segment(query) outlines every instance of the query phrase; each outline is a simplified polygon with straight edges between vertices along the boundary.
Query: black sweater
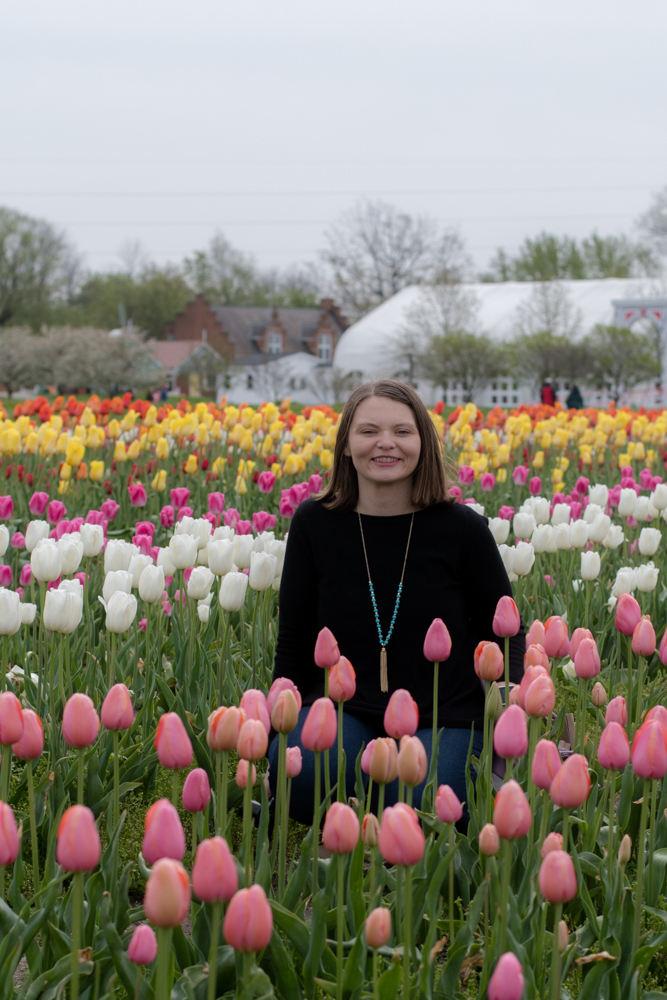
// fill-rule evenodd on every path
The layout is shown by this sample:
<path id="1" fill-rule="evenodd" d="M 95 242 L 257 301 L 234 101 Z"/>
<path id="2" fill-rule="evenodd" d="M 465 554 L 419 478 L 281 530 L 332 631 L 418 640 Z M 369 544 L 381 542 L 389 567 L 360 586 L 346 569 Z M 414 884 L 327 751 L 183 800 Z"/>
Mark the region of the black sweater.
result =
<path id="1" fill-rule="evenodd" d="M 389 694 L 380 691 L 380 645 L 370 594 L 357 513 L 330 512 L 319 500 L 309 499 L 298 506 L 290 527 L 280 591 L 279 630 L 274 676 L 287 676 L 298 686 L 306 706 L 323 695 L 323 671 L 314 664 L 314 647 L 319 629 L 329 627 L 356 671 L 357 693 L 346 705 L 346 710 L 380 727 L 389 696 L 397 688 L 408 688 L 419 708 L 421 726 L 432 726 L 433 692 L 433 665 L 423 657 L 423 641 L 433 618 L 443 618 L 452 639 L 450 659 L 440 666 L 438 725 L 464 729 L 483 722 L 484 694 L 473 665 L 474 648 L 482 639 L 499 641 L 492 631 L 492 620 L 499 597 L 512 594 L 511 584 L 485 518 L 461 503 L 435 505 L 415 513 L 401 600 L 392 636 L 387 647 Z M 406 548 L 411 514 L 392 516 L 361 515 L 369 563 L 384 637 L 390 625 Z M 524 629 L 510 641 L 510 678 L 519 683 L 523 673 Z"/>

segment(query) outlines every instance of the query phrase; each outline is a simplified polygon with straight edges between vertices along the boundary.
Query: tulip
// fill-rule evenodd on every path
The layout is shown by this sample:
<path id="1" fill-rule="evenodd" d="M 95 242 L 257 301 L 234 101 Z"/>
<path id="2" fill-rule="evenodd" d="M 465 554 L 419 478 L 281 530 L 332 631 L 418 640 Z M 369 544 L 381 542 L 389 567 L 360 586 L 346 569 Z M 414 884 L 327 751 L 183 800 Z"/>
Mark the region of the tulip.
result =
<path id="1" fill-rule="evenodd" d="M 226 539 L 211 540 L 207 545 L 208 563 L 210 570 L 217 576 L 222 577 L 231 572 L 234 564 L 233 557 L 234 553 L 233 548 L 233 541 Z"/>
<path id="2" fill-rule="evenodd" d="M 58 579 L 61 574 L 61 565 L 60 552 L 57 544 L 53 539 L 45 538 L 37 543 L 31 554 L 31 567 L 34 578 L 40 582 L 51 582 Z"/>
<path id="3" fill-rule="evenodd" d="M 572 859 L 566 850 L 552 850 L 547 853 L 542 862 L 538 878 L 540 890 L 545 900 L 551 903 L 563 903 L 572 900 L 577 893 L 578 889 L 576 874 Z"/>
<path id="4" fill-rule="evenodd" d="M 256 780 L 256 769 L 254 764 L 250 764 L 247 760 L 239 759 L 235 776 L 235 782 L 238 787 L 244 789 L 248 788 L 248 780 L 250 783 L 250 788 L 254 787 Z"/>
<path id="5" fill-rule="evenodd" d="M 10 566 L 2 564 L 0 564 L 0 588 L 11 588 L 12 584 L 12 571 Z"/>
<path id="6" fill-rule="evenodd" d="M 178 813 L 173 804 L 166 799 L 162 798 L 152 804 L 147 811 L 144 820 L 144 835 L 142 845 L 142 854 L 148 864 L 152 865 L 160 858 L 170 858 L 180 861 L 183 857 L 186 849 L 185 836 Z"/>
<path id="7" fill-rule="evenodd" d="M 656 705 L 648 711 L 644 721 L 656 720 L 660 722 L 665 728 L 667 731 L 667 709 L 661 705 Z M 25 715 L 25 709 L 24 711 L 24 717 Z"/>
<path id="8" fill-rule="evenodd" d="M 368 765 L 368 772 L 373 781 L 381 785 L 389 783 L 396 779 L 398 772 L 398 754 L 396 742 L 390 737 L 374 739 Z"/>
<path id="9" fill-rule="evenodd" d="M 209 747 L 217 752 L 227 752 L 236 748 L 241 727 L 246 718 L 244 711 L 234 706 L 228 707 L 223 706 L 215 710 L 208 718 L 207 741 Z"/>
<path id="10" fill-rule="evenodd" d="M 367 944 L 371 948 L 375 949 L 386 946 L 391 936 L 391 912 L 387 907 L 379 906 L 372 910 L 365 922 L 365 932 Z"/>
<path id="11" fill-rule="evenodd" d="M 436 812 L 439 819 L 442 823 L 452 824 L 458 822 L 461 818 L 463 814 L 463 808 L 458 798 L 453 790 L 450 786 L 444 784 L 438 787 L 436 795 Z"/>
<path id="12" fill-rule="evenodd" d="M 549 789 L 555 776 L 560 769 L 562 761 L 556 744 L 548 739 L 542 739 L 537 742 L 531 767 L 532 780 L 536 787 L 542 789 Z"/>
<path id="13" fill-rule="evenodd" d="M 643 616 L 637 624 L 632 635 L 632 650 L 635 654 L 646 657 L 652 656 L 655 651 L 656 645 L 656 637 L 654 629 L 649 616 Z"/>
<path id="14" fill-rule="evenodd" d="M 315 646 L 314 655 L 314 659 L 317 666 L 323 669 L 328 670 L 336 664 L 340 658 L 340 654 L 338 645 L 332 632 L 326 627 L 323 627 L 318 634 Z"/>
<path id="15" fill-rule="evenodd" d="M 159 721 L 154 742 L 160 764 L 167 769 L 176 770 L 185 768 L 190 766 L 193 754 L 192 745 L 184 724 L 180 717 L 175 712 L 167 712 L 162 715 Z"/>
<path id="16" fill-rule="evenodd" d="M 545 625 L 545 632 L 544 641 L 542 644 L 547 655 L 552 658 L 561 658 L 567 656 L 570 651 L 570 644 L 567 626 L 563 619 L 559 616 L 552 616 L 547 621 Z"/>
<path id="17" fill-rule="evenodd" d="M 90 745 L 96 740 L 100 725 L 100 721 L 91 698 L 83 693 L 75 693 L 67 702 L 64 707 L 62 723 L 62 732 L 64 740 L 69 746 L 81 750 Z"/>
<path id="18" fill-rule="evenodd" d="M 352 665 L 346 657 L 342 656 L 336 664 L 329 669 L 329 695 L 332 700 L 341 703 L 347 701 L 353 697 L 356 691 L 356 674 Z"/>
<path id="19" fill-rule="evenodd" d="M 500 517 L 490 517 L 488 525 L 495 542 L 499 545 L 505 543 L 509 535 L 510 524 L 508 520 Z"/>
<path id="20" fill-rule="evenodd" d="M 487 992 L 488 1000 L 519 1000 L 523 997 L 525 981 L 520 960 L 511 952 L 505 952 L 501 956 L 489 981 Z"/>
<path id="21" fill-rule="evenodd" d="M 510 637 L 515 635 L 519 632 L 521 625 L 520 617 L 517 606 L 512 597 L 507 595 L 503 595 L 498 602 L 494 615 L 493 622 L 493 631 L 497 636 L 506 637 Z"/>
<path id="22" fill-rule="evenodd" d="M 289 779 L 296 777 L 301 773 L 302 765 L 302 755 L 299 747 L 288 747 L 286 753 L 286 777 Z"/>
<path id="23" fill-rule="evenodd" d="M 248 578 L 245 574 L 237 572 L 228 572 L 221 580 L 219 591 L 219 602 L 222 608 L 229 612 L 239 611 L 243 606 L 248 583 Z"/>
<path id="24" fill-rule="evenodd" d="M 586 628 L 578 628 L 573 631 L 570 646 L 570 655 L 574 661 L 580 644 L 585 639 L 589 639 L 593 640 L 593 634 Z"/>
<path id="25" fill-rule="evenodd" d="M 638 566 L 636 572 L 636 584 L 638 589 L 645 594 L 654 591 L 657 584 L 659 569 L 655 567 L 653 563 L 649 563 Z"/>
<path id="26" fill-rule="evenodd" d="M 263 722 L 255 719 L 247 719 L 241 727 L 237 745 L 237 751 L 239 758 L 251 761 L 261 760 L 266 754 L 268 747 L 268 732 Z"/>
<path id="27" fill-rule="evenodd" d="M 396 739 L 404 735 L 414 735 L 419 725 L 419 714 L 417 705 L 408 690 L 398 688 L 390 697 L 384 716 L 384 728 L 388 735 Z"/>
<path id="28" fill-rule="evenodd" d="M 79 585 L 80 593 L 60 588 L 47 591 L 44 607 L 43 616 L 44 628 L 63 634 L 72 634 L 80 624 L 83 614 L 83 600 L 82 589 Z"/>
<path id="29" fill-rule="evenodd" d="M 213 904 L 225 902 L 232 898 L 238 888 L 238 872 L 234 858 L 225 839 L 218 836 L 203 840 L 198 846 L 192 873 L 192 883 L 195 894 L 201 901 Z"/>
<path id="30" fill-rule="evenodd" d="M 47 522 L 43 521 L 30 521 L 27 525 L 25 536 L 25 545 L 26 549 L 30 554 L 34 550 L 40 541 L 48 538 L 49 532 L 49 526 Z"/>
<path id="31" fill-rule="evenodd" d="M 525 712 L 517 705 L 510 705 L 502 715 L 495 726 L 493 738 L 494 750 L 498 755 L 507 759 L 511 759 L 524 756 L 528 748 L 528 730 Z"/>
<path id="32" fill-rule="evenodd" d="M 155 863 L 147 882 L 144 899 L 144 911 L 149 920 L 160 928 L 170 928 L 180 925 L 186 916 L 190 905 L 190 883 L 186 871 L 178 861 L 168 857 L 161 857 Z M 166 996 L 157 989 L 156 996 Z"/>
<path id="33" fill-rule="evenodd" d="M 494 804 L 493 821 L 500 837 L 508 840 L 519 839 L 526 835 L 531 826 L 532 818 L 529 804 L 525 794 L 518 783 L 512 779 L 503 784 L 496 797 Z"/>
<path id="34" fill-rule="evenodd" d="M 538 644 L 534 644 L 527 647 L 524 657 L 524 672 L 531 666 L 539 666 L 543 667 L 547 674 L 550 672 L 551 666 L 548 655 L 543 647 Z"/>
<path id="35" fill-rule="evenodd" d="M 104 699 L 101 711 L 101 721 L 107 730 L 116 731 L 126 730 L 130 728 L 134 720 L 134 712 L 130 692 L 124 684 L 118 683 L 111 688 Z"/>
<path id="36" fill-rule="evenodd" d="M 598 760 L 604 769 L 620 771 L 624 770 L 630 758 L 630 750 L 627 736 L 621 725 L 613 721 L 608 723 L 602 731 L 598 747 Z"/>
<path id="37" fill-rule="evenodd" d="M 369 847 L 373 847 L 378 846 L 380 825 L 375 815 L 371 813 L 367 813 L 363 819 L 361 827 L 361 834 L 364 844 Z"/>
<path id="38" fill-rule="evenodd" d="M 27 708 L 20 710 L 22 722 L 22 732 L 18 739 L 12 745 L 12 751 L 17 758 L 25 760 L 34 760 L 42 755 L 44 743 L 44 736 L 42 724 L 38 715 L 32 710 Z M 18 724 L 13 731 L 18 731 Z M 2 725 L 0 716 L 0 726 Z M 0 699 L 4 696 L 0 695 Z"/>
<path id="39" fill-rule="evenodd" d="M 150 965 L 156 959 L 158 948 L 157 940 L 154 930 L 147 924 L 139 924 L 134 931 L 127 952 L 128 958 L 136 965 Z"/>
<path id="40" fill-rule="evenodd" d="M 234 549 L 234 561 L 240 569 L 249 568 L 251 564 L 251 559 L 254 549 L 254 538 L 250 535 L 244 535 L 236 534 L 233 541 Z"/>
<path id="41" fill-rule="evenodd" d="M 83 547 L 83 555 L 87 558 L 92 558 L 97 556 L 101 552 L 104 542 L 104 531 L 101 525 L 95 524 L 83 524 L 80 529 L 81 540 Z"/>
<path id="42" fill-rule="evenodd" d="M 628 517 L 634 514 L 635 509 L 637 502 L 637 495 L 634 489 L 630 488 L 625 488 L 620 490 L 620 496 L 618 506 L 618 514 L 622 517 Z"/>
<path id="43" fill-rule="evenodd" d="M 560 833 L 552 832 L 547 835 L 543 842 L 540 852 L 542 858 L 545 858 L 548 853 L 561 850 L 563 849 L 563 837 Z"/>
<path id="44" fill-rule="evenodd" d="M 71 535 L 65 535 L 58 541 L 61 563 L 61 571 L 63 575 L 73 575 L 78 569 L 84 554 L 83 544 L 81 540 Z"/>
<path id="45" fill-rule="evenodd" d="M 482 640 L 477 646 L 474 653 L 474 668 L 476 673 L 480 678 L 488 683 L 500 679 L 503 673 L 504 665 L 503 653 L 497 643 Z"/>
<path id="46" fill-rule="evenodd" d="M 422 783 L 426 778 L 428 767 L 428 761 L 423 744 L 417 737 L 406 736 L 402 739 L 397 761 L 399 780 L 410 788 L 414 787 Z"/>
<path id="47" fill-rule="evenodd" d="M 233 897 L 226 912 L 223 929 L 226 942 L 238 952 L 247 953 L 259 952 L 269 945 L 273 931 L 273 923 L 272 912 L 264 890 L 260 885 L 256 884 L 240 890 Z"/>
<path id="48" fill-rule="evenodd" d="M 248 579 L 249 585 L 252 589 L 261 592 L 268 590 L 271 586 L 273 582 L 277 565 L 277 561 L 274 556 L 266 552 L 252 552 L 250 558 L 250 570 Z"/>
<path id="49" fill-rule="evenodd" d="M 183 487 L 178 487 L 171 489 L 170 496 L 171 502 L 175 510 L 179 510 L 187 505 L 190 494 L 190 489 Z"/>
<path id="50" fill-rule="evenodd" d="M 512 569 L 517 576 L 525 576 L 529 574 L 535 561 L 535 551 L 531 543 L 523 542 L 519 542 L 515 547 Z"/>
<path id="51" fill-rule="evenodd" d="M 333 853 L 340 854 L 351 853 L 355 848 L 359 840 L 360 832 L 360 825 L 356 814 L 351 807 L 341 802 L 334 802 L 328 810 L 325 819 L 322 838 L 325 848 Z"/>
<path id="52" fill-rule="evenodd" d="M 593 581 L 599 576 L 601 567 L 601 559 L 599 553 L 593 551 L 581 552 L 581 576 L 584 581 Z"/>
<path id="53" fill-rule="evenodd" d="M 31 496 L 28 504 L 30 512 L 36 517 L 40 517 L 45 513 L 49 500 L 49 494 L 45 492 L 39 492 L 35 491 Z"/>
<path id="54" fill-rule="evenodd" d="M 651 556 L 656 553 L 660 545 L 662 539 L 662 535 L 659 529 L 645 527 L 641 530 L 638 542 L 638 547 L 641 554 L 645 556 Z"/>
<path id="55" fill-rule="evenodd" d="M 526 692 L 524 708 L 527 715 L 536 718 L 543 718 L 550 715 L 553 711 L 555 706 L 555 688 L 552 679 L 545 675 L 541 675 L 534 680 Z"/>
<path id="56" fill-rule="evenodd" d="M 194 813 L 204 811 L 209 803 L 211 797 L 211 793 L 209 781 L 206 771 L 201 768 L 196 768 L 189 773 L 184 784 L 182 795 L 183 807 L 189 812 Z"/>
<path id="57" fill-rule="evenodd" d="M 76 873 L 89 871 L 97 865 L 100 859 L 101 848 L 99 835 L 92 811 L 83 805 L 73 805 L 68 808 L 61 817 L 57 832 L 56 851 L 56 860 L 66 871 Z"/>
<path id="58" fill-rule="evenodd" d="M 134 621 L 137 610 L 137 601 L 134 595 L 116 591 L 107 602 L 100 598 L 105 608 L 106 614 L 105 624 L 108 631 L 115 634 L 120 634 L 127 631 Z"/>
<path id="59" fill-rule="evenodd" d="M 271 728 L 271 721 L 266 699 L 265 695 L 261 690 L 249 688 L 244 693 L 241 698 L 240 707 L 244 713 L 246 719 L 258 720 L 263 724 L 268 735 Z"/>
<path id="60" fill-rule="evenodd" d="M 215 576 L 207 566 L 197 566 L 192 571 L 187 582 L 187 594 L 190 599 L 195 600 L 203 600 L 207 598 L 211 588 Z"/>
<path id="61" fill-rule="evenodd" d="M 549 790 L 551 798 L 554 804 L 566 809 L 578 808 L 587 800 L 590 790 L 590 778 L 588 772 L 588 762 L 583 755 L 576 753 L 566 759 L 555 775 Z"/>
<path id="62" fill-rule="evenodd" d="M 183 570 L 194 566 L 196 562 L 198 548 L 197 539 L 185 534 L 174 534 L 170 540 L 169 545 L 169 556 L 175 568 Z"/>
<path id="63" fill-rule="evenodd" d="M 18 832 L 15 817 L 12 809 L 5 801 L 0 801 L 0 869 L 4 875 L 4 866 L 11 864 L 16 860 L 19 850 L 19 843 Z"/>
<path id="64" fill-rule="evenodd" d="M 574 659 L 576 675 L 581 679 L 589 679 L 598 675 L 600 671 L 600 659 L 598 650 L 594 639 L 584 638 L 579 644 Z"/>
<path id="65" fill-rule="evenodd" d="M 498 832 L 495 826 L 491 823 L 486 823 L 479 833 L 478 841 L 480 853 L 487 858 L 498 854 L 500 847 L 500 841 Z"/>
<path id="66" fill-rule="evenodd" d="M 403 803 L 387 808 L 383 811 L 380 828 L 379 845 L 380 851 L 384 859 L 391 865 L 398 865 L 407 866 L 417 864 L 422 858 L 425 847 L 425 840 L 423 832 L 416 814 L 411 808 Z"/>
<path id="67" fill-rule="evenodd" d="M 273 682 L 266 698 L 266 703 L 270 716 L 272 713 L 276 702 L 281 691 L 289 689 L 294 696 L 297 703 L 298 711 L 302 709 L 302 700 L 301 695 L 293 681 L 286 677 L 277 677 Z"/>
<path id="68" fill-rule="evenodd" d="M 21 623 L 21 603 L 19 594 L 13 591 L 2 588 L 0 588 L 0 634 L 7 636 L 15 634 L 19 630 Z M 5 665 L 3 662 L 3 669 Z"/>
<path id="69" fill-rule="evenodd" d="M 311 706 L 302 730 L 301 739 L 302 744 L 306 749 L 319 752 L 331 748 L 336 738 L 337 728 L 336 714 L 330 698 L 319 698 Z"/>
<path id="70" fill-rule="evenodd" d="M 607 702 L 607 693 L 603 685 L 598 680 L 594 685 L 591 692 L 591 701 L 596 707 L 600 708 Z"/>
<path id="71" fill-rule="evenodd" d="M 137 551 L 135 547 L 122 540 L 116 539 L 112 539 L 108 541 L 104 554 L 104 570 L 105 574 L 114 571 L 124 570 L 127 571 L 132 557 Z"/>
<path id="72" fill-rule="evenodd" d="M 624 727 L 626 726 L 628 717 L 626 701 L 622 696 L 617 696 L 609 702 L 606 710 L 605 719 L 605 723 L 608 724 L 613 721 L 617 722 Z M 647 716 L 648 719 L 650 711 Z"/>
<path id="73" fill-rule="evenodd" d="M 424 658 L 432 662 L 445 662 L 450 656 L 452 647 L 451 640 L 448 630 L 444 622 L 440 618 L 436 618 L 430 625 L 425 638 L 423 650 Z"/>
<path id="74" fill-rule="evenodd" d="M 138 587 L 139 595 L 143 601 L 149 604 L 156 604 L 161 600 L 165 587 L 165 574 L 162 566 L 156 566 L 151 563 L 144 568 L 141 574 Z"/>
<path id="75" fill-rule="evenodd" d="M 36 605 L 26 602 L 22 602 L 20 606 L 20 616 L 22 625 L 29 625 L 34 622 L 36 615 Z"/>
<path id="76" fill-rule="evenodd" d="M 636 732 L 633 740 L 631 756 L 633 769 L 638 776 L 647 779 L 661 779 L 667 772 L 667 730 L 656 718 L 644 722 Z"/>

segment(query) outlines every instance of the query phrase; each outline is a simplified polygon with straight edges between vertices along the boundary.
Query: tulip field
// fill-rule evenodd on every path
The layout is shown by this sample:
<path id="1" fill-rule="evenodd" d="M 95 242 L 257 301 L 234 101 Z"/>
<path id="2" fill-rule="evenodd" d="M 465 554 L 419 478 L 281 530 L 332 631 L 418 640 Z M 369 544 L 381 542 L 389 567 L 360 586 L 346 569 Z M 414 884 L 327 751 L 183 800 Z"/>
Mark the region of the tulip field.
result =
<path id="1" fill-rule="evenodd" d="M 298 504 L 320 491 L 332 465 L 339 414 L 325 405 L 293 412 L 288 399 L 279 406 L 156 405 L 127 395 L 112 399 L 36 398 L 0 415 L 0 1000 L 213 1000 L 223 997 L 335 1000 L 445 998 L 626 1000 L 667 996 L 667 575 L 667 411 L 581 410 L 538 407 L 484 413 L 473 406 L 431 412 L 449 467 L 453 496 L 486 516 L 515 590 L 496 609 L 493 632 L 476 650 L 474 668 L 486 690 L 483 752 L 470 758 L 465 804 L 443 785 L 417 736 L 418 714 L 408 689 L 391 693 L 384 735 L 358 751 L 355 788 L 316 786 L 311 827 L 289 821 L 290 788 L 306 753 L 341 755 L 342 704 L 355 694 L 354 649 L 342 649 L 326 627 L 313 650 L 313 671 L 324 670 L 328 695 L 311 705 L 299 746 L 288 746 L 303 700 L 290 680 L 272 677 L 285 539 Z M 442 679 L 452 645 L 445 623 L 438 618 L 418 643 Z M 525 675 L 504 706 L 500 686 L 508 677 L 508 642 L 521 628 L 526 631 Z M 279 741 L 275 802 L 269 805 L 267 752 L 270 738 Z M 383 809 L 385 785 L 399 779 L 399 803 Z M 427 779 L 421 802 L 412 792 Z"/>

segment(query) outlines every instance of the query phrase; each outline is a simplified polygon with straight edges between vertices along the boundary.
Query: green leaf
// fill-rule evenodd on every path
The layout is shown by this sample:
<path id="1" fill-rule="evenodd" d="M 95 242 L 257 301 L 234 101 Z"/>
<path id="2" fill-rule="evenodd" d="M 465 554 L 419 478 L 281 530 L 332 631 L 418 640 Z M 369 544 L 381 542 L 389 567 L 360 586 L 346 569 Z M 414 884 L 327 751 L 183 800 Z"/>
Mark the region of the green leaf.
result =
<path id="1" fill-rule="evenodd" d="M 367 954 L 367 946 L 365 935 L 358 932 L 354 945 L 346 957 L 344 968 L 343 994 L 344 1000 L 356 1000 L 360 995 L 364 979 Z"/>
<path id="2" fill-rule="evenodd" d="M 456 992 L 461 965 L 473 940 L 474 933 L 479 923 L 487 890 L 487 884 L 486 880 L 481 883 L 476 892 L 465 923 L 448 949 L 446 965 L 438 982 L 435 992 L 436 997 L 447 997 Z"/>
<path id="3" fill-rule="evenodd" d="M 111 910 L 112 902 L 110 894 L 104 892 L 100 911 L 103 930 L 115 969 L 129 997 L 135 997 L 136 979 L 136 969 L 129 959 L 115 925 L 111 919 Z M 141 980 L 140 1000 L 153 1000 L 153 988 L 145 978 Z"/>
<path id="4" fill-rule="evenodd" d="M 50 969 L 38 977 L 31 985 L 25 995 L 25 1000 L 37 1000 L 43 996 L 48 987 L 57 988 L 65 995 L 64 986 L 70 979 L 71 967 L 71 953 L 61 959 Z M 79 962 L 79 969 L 80 977 L 90 975 L 95 967 L 93 961 Z"/>
<path id="5" fill-rule="evenodd" d="M 379 1000 L 395 1000 L 399 992 L 402 979 L 402 967 L 399 954 L 395 954 L 389 967 L 380 977 L 378 986 Z"/>
<path id="6" fill-rule="evenodd" d="M 271 981 L 275 983 L 279 993 L 287 1000 L 300 1000 L 303 996 L 297 976 L 280 936 L 274 928 L 271 940 L 263 955 L 261 966 L 267 973 Z"/>
<path id="7" fill-rule="evenodd" d="M 310 946 L 310 927 L 284 906 L 274 900 L 270 900 L 275 924 L 285 935 L 302 958 L 306 959 Z"/>
<path id="8" fill-rule="evenodd" d="M 621 830 L 625 831 L 630 818 L 633 797 L 635 799 L 634 790 L 635 780 L 631 763 L 629 763 L 624 770 L 621 783 L 621 795 L 617 813 L 617 821 Z"/>
<path id="9" fill-rule="evenodd" d="M 365 909 L 363 893 L 363 868 L 365 849 L 365 845 L 362 839 L 360 838 L 351 857 L 348 868 L 347 891 L 347 917 L 349 925 L 353 928 L 355 934 L 359 934 L 365 919 Z"/>

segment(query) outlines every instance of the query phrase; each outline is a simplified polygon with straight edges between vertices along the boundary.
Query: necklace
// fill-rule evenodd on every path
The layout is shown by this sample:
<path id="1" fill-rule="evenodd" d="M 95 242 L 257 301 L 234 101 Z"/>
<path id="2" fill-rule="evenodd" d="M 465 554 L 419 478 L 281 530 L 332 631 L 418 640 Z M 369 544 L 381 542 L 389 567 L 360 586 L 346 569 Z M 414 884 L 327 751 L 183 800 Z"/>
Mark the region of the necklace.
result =
<path id="1" fill-rule="evenodd" d="M 388 692 L 387 654 L 386 647 L 393 632 L 402 594 L 404 575 L 411 538 L 414 520 L 414 510 L 411 519 L 410 526 L 402 571 L 397 593 L 394 609 L 389 629 L 385 637 L 383 638 L 374 588 L 371 577 L 362 523 L 361 514 L 357 511 L 366 566 L 370 593 L 381 648 L 380 659 L 380 685 L 382 693 Z"/>

